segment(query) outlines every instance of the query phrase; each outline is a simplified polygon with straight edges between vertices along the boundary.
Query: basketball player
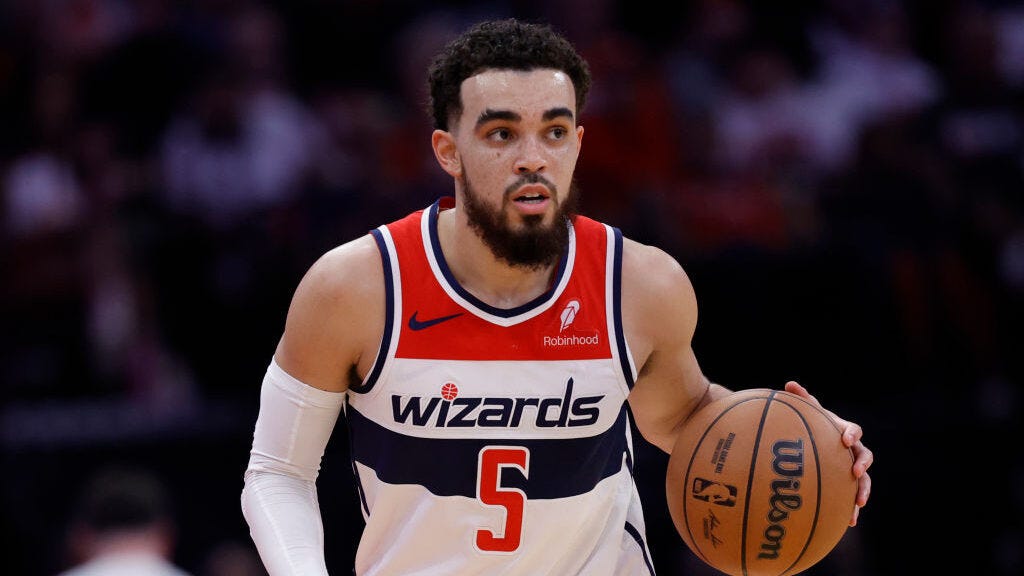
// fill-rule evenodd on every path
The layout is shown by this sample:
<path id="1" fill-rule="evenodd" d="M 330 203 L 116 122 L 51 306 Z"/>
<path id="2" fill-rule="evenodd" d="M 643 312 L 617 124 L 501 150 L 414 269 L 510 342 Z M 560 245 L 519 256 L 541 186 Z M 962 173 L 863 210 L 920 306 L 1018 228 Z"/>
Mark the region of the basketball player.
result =
<path id="1" fill-rule="evenodd" d="M 588 66 L 567 41 L 547 27 L 507 20 L 480 23 L 447 46 L 432 64 L 428 74 L 434 130 L 430 140 L 438 163 L 454 180 L 454 195 L 328 252 L 311 267 L 294 294 L 283 334 L 265 377 L 241 503 L 253 538 L 271 575 L 326 574 L 323 535 L 315 482 L 326 444 L 341 410 L 350 435 L 352 462 L 365 523 L 353 567 L 357 575 L 458 574 L 636 575 L 653 573 L 641 507 L 632 477 L 631 415 L 644 439 L 670 453 L 677 435 L 693 411 L 730 392 L 704 376 L 690 345 L 698 315 L 694 291 L 681 266 L 664 251 L 623 238 L 617 229 L 576 214 L 573 176 L 585 129 L 578 123 L 591 81 Z M 860 426 L 835 417 L 856 457 L 852 472 L 859 478 L 858 508 L 869 500 L 872 453 L 862 445 Z M 805 389 L 791 381 L 784 388 L 817 403 Z"/>

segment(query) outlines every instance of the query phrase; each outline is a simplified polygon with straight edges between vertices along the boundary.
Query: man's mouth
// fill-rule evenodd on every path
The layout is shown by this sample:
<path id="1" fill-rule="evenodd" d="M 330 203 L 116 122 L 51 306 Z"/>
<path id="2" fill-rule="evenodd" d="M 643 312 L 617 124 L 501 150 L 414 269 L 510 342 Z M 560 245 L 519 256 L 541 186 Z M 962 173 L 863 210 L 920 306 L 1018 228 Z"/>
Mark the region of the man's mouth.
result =
<path id="1" fill-rule="evenodd" d="M 539 204 L 550 198 L 551 192 L 545 185 L 538 183 L 529 183 L 517 189 L 515 193 L 511 196 L 512 201 L 522 204 Z"/>
<path id="2" fill-rule="evenodd" d="M 513 200 L 518 203 L 527 204 L 534 204 L 541 203 L 549 197 L 545 194 L 537 193 L 527 193 L 516 196 Z"/>

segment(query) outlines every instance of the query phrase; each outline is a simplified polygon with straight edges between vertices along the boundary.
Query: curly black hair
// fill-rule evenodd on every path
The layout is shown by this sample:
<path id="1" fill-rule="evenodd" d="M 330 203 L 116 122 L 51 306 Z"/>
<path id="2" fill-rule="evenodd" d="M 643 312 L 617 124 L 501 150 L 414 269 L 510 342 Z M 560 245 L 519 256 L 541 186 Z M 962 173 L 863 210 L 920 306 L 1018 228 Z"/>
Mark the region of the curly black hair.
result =
<path id="1" fill-rule="evenodd" d="M 450 120 L 462 112 L 460 92 L 462 81 L 487 69 L 509 69 L 526 71 L 545 68 L 563 71 L 572 79 L 575 92 L 577 114 L 583 109 L 591 84 L 589 66 L 567 39 L 556 32 L 548 25 L 525 22 L 511 18 L 502 20 L 486 21 L 476 24 L 452 41 L 435 57 L 428 70 L 428 83 L 429 95 L 428 110 L 436 129 L 448 130 Z"/>

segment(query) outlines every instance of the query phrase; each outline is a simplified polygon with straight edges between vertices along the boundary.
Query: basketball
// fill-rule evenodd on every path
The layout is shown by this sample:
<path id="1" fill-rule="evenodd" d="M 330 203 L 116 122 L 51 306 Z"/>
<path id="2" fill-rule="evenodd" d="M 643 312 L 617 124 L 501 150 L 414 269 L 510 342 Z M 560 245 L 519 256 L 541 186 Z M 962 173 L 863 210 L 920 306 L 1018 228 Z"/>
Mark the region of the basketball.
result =
<path id="1" fill-rule="evenodd" d="M 858 483 L 852 472 L 853 454 L 841 441 L 841 431 L 825 412 L 799 396 L 781 390 L 753 389 L 737 391 L 704 407 L 694 414 L 680 434 L 669 458 L 666 477 L 666 492 L 670 515 L 680 536 L 697 557 L 723 573 L 740 576 L 772 576 L 791 575 L 804 571 L 823 559 L 839 542 L 852 519 Z"/>

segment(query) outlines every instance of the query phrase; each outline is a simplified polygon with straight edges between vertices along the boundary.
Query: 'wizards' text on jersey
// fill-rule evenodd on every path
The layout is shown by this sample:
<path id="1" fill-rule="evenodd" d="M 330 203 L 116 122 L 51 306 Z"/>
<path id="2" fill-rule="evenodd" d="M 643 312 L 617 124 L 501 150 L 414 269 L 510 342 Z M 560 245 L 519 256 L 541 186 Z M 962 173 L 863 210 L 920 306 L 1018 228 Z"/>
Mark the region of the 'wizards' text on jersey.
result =
<path id="1" fill-rule="evenodd" d="M 636 374 L 623 334 L 620 305 L 622 237 L 618 230 L 583 217 L 573 219 L 568 250 L 560 262 L 550 291 L 514 309 L 498 309 L 477 299 L 458 284 L 447 267 L 437 239 L 437 217 L 451 199 L 443 199 L 429 208 L 371 232 L 381 251 L 386 282 L 387 318 L 377 362 L 360 386 L 350 387 L 346 407 L 352 454 L 366 524 L 356 557 L 357 574 L 544 574 L 629 575 L 653 573 L 645 540 L 642 511 L 632 475 L 632 441 L 625 402 Z"/>

